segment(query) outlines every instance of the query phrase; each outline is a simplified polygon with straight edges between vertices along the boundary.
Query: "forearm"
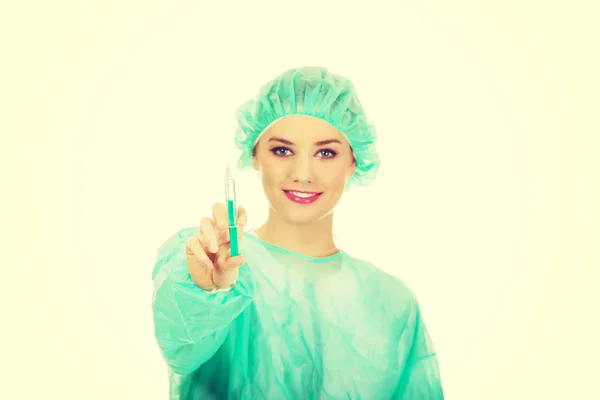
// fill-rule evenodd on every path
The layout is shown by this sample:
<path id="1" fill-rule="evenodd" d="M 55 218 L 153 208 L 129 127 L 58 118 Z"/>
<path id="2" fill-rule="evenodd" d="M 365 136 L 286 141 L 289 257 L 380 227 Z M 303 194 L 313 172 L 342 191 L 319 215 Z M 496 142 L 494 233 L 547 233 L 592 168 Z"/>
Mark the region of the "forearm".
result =
<path id="1" fill-rule="evenodd" d="M 225 339 L 230 325 L 251 302 L 251 298 L 245 291 L 244 279 L 241 275 L 239 281 L 232 290 L 225 292 L 209 293 L 198 287 L 192 280 L 187 269 L 184 252 L 185 238 L 180 236 L 180 240 L 170 241 L 170 248 L 157 262 L 153 276 L 154 284 L 154 292 L 152 306 L 156 340 L 168 366 L 177 374 L 184 375 L 193 371 L 213 356 Z"/>

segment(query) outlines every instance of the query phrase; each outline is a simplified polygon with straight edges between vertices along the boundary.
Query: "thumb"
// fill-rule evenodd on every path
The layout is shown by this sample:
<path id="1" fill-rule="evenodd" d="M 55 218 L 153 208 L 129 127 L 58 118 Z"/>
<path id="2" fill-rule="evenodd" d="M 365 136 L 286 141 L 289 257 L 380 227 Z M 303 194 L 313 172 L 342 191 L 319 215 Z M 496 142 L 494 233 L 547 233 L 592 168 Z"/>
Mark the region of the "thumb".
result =
<path id="1" fill-rule="evenodd" d="M 246 260 L 244 256 L 240 255 L 239 256 L 231 257 L 227 259 L 224 265 L 224 269 L 227 270 L 240 267 L 246 263 Z"/>

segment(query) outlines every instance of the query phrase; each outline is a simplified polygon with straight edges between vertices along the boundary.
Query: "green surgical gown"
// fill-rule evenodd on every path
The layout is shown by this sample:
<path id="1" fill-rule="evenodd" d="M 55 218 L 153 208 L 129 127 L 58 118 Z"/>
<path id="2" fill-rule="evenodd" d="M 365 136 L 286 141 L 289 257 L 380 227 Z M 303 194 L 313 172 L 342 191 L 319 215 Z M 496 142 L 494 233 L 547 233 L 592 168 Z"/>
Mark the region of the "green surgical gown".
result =
<path id="1" fill-rule="evenodd" d="M 289 251 L 262 241 L 253 230 L 245 230 L 241 250 L 247 261 L 240 269 L 236 284 L 228 291 L 208 293 L 196 286 L 189 275 L 185 259 L 185 245 L 188 238 L 197 233 L 198 227 L 182 229 L 160 248 L 153 273 L 154 289 L 152 305 L 156 340 L 168 367 L 171 400 L 224 399 L 369 399 L 395 399 L 438 400 L 444 398 L 436 355 L 413 292 L 400 280 L 367 262 L 353 257 L 343 250 L 327 258 L 313 258 Z"/>

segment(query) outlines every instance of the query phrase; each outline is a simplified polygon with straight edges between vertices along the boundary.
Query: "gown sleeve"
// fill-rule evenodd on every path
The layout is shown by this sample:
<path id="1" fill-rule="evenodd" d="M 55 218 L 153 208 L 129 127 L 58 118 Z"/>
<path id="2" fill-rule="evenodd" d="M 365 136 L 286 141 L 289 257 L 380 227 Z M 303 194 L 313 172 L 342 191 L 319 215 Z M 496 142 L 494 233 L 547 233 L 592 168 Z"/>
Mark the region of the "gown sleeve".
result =
<path id="1" fill-rule="evenodd" d="M 434 346 L 426 326 L 423 320 L 420 308 L 417 300 L 413 298 L 408 314 L 408 319 L 404 324 L 404 331 L 401 336 L 399 347 L 406 350 L 401 353 L 401 362 L 404 366 L 394 398 L 396 400 L 422 399 L 435 400 L 444 400 L 444 395 L 438 361 Z"/>
<path id="2" fill-rule="evenodd" d="M 178 232 L 160 247 L 152 276 L 154 285 L 152 306 L 155 336 L 162 355 L 171 371 L 179 375 L 186 375 L 196 370 L 214 355 L 225 340 L 230 325 L 248 306 L 252 300 L 249 284 L 250 276 L 245 267 L 240 268 L 237 282 L 231 290 L 211 293 L 199 288 L 193 281 L 188 271 L 185 255 L 185 246 L 188 238 L 197 233 L 197 228 L 188 228 Z"/>

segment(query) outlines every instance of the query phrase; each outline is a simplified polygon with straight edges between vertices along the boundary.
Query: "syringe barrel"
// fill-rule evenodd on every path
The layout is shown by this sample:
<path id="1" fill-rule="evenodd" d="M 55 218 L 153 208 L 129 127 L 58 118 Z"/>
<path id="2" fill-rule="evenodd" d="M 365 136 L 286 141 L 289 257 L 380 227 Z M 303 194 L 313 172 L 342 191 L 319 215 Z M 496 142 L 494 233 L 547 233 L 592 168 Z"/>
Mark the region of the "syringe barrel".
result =
<path id="1" fill-rule="evenodd" d="M 225 180 L 225 194 L 226 200 L 231 200 L 236 201 L 235 183 L 234 179 L 230 178 L 226 179 Z"/>

